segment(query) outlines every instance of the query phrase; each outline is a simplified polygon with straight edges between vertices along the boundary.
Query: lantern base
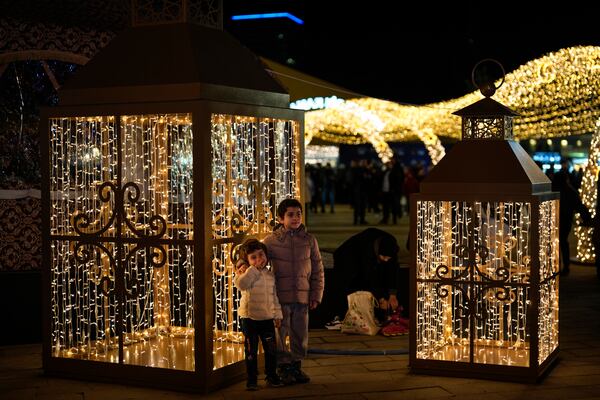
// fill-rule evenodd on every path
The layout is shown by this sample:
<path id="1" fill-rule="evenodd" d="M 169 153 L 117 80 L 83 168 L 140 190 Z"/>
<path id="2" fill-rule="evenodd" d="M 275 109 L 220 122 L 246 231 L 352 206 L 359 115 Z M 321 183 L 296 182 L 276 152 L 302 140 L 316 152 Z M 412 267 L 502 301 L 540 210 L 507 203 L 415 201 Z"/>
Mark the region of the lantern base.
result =
<path id="1" fill-rule="evenodd" d="M 156 329 L 149 329 L 134 335 L 126 335 L 124 347 L 123 364 L 149 367 L 191 371 L 195 371 L 194 358 L 194 339 L 193 328 L 169 327 L 157 335 Z M 53 357 L 115 363 L 119 363 L 119 351 L 118 340 L 114 337 L 109 340 L 90 341 L 90 346 L 82 346 L 75 348 L 58 350 L 53 353 Z M 244 348 L 241 333 L 236 332 L 216 331 L 213 356 L 215 370 L 240 361 L 244 359 Z"/>
<path id="2" fill-rule="evenodd" d="M 524 347 L 521 349 L 493 346 L 484 346 L 480 345 L 475 348 L 473 362 L 476 364 L 525 367 L 529 367 L 529 349 Z M 428 357 L 427 360 L 459 362 L 464 362 L 468 363 L 470 359 L 469 345 L 462 345 L 458 344 L 445 346 L 440 350 Z"/>
<path id="3" fill-rule="evenodd" d="M 411 373 L 420 374 L 445 376 L 466 378 L 483 379 L 530 383 L 534 383 L 544 378 L 557 363 L 559 350 L 557 347 L 548 358 L 538 367 L 512 366 L 449 361 L 433 360 L 411 359 L 410 364 L 410 369 Z"/>

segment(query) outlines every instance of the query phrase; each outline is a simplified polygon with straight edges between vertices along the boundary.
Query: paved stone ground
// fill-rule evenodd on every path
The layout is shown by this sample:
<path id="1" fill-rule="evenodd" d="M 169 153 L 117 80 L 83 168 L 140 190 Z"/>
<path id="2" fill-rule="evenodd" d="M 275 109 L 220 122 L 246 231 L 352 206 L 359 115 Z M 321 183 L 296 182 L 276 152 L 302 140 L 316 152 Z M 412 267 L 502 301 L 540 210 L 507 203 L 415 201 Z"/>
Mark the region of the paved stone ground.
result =
<path id="1" fill-rule="evenodd" d="M 408 372 L 408 355 L 377 355 L 367 356 L 345 355 L 310 355 L 304 363 L 306 372 L 313 378 L 310 384 L 273 389 L 263 388 L 257 392 L 246 392 L 242 381 L 204 397 L 198 395 L 116 385 L 44 377 L 41 367 L 41 346 L 37 344 L 20 346 L 0 347 L 0 399 L 196 399 L 200 398 L 215 399 L 295 399 L 310 398 L 333 399 L 478 399 L 500 400 L 515 399 L 600 399 L 600 284 L 592 267 L 572 266 L 571 275 L 561 279 L 560 306 L 560 362 L 540 384 L 522 384 L 470 379 L 464 379 L 413 375 Z M 317 349 L 397 349 L 408 348 L 408 337 L 386 338 L 382 336 L 353 336 L 320 329 L 311 331 L 310 347 Z M 348 226 L 334 234 L 336 220 L 351 216 L 348 209 L 338 208 L 339 212 L 314 216 L 311 230 L 317 234 L 322 245 L 335 247 L 348 237 L 364 228 Z M 386 227 L 401 238 L 406 231 L 407 218 L 400 225 Z M 317 220 L 322 216 L 327 222 Z"/>

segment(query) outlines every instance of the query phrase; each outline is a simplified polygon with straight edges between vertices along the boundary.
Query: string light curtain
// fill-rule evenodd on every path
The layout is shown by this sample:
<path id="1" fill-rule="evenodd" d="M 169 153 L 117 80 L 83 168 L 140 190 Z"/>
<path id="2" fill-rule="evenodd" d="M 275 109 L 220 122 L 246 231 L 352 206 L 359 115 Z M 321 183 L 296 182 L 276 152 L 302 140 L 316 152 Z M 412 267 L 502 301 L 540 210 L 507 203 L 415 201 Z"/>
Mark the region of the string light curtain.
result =
<path id="1" fill-rule="evenodd" d="M 62 118 L 51 118 L 51 241 L 51 316 L 52 352 L 55 356 L 194 371 L 193 329 L 194 325 L 193 221 L 193 169 L 191 115 L 164 115 L 115 116 Z M 124 290 L 115 288 L 120 279 Z"/>
<path id="2" fill-rule="evenodd" d="M 214 344 L 213 353 L 215 369 L 244 360 L 243 336 L 237 311 L 241 294 L 233 285 L 234 269 L 240 241 L 248 235 L 261 238 L 272 232 L 276 219 L 276 205 L 286 198 L 300 198 L 300 180 L 301 172 L 299 127 L 296 121 L 217 114 L 211 116 L 212 182 L 212 205 L 211 222 L 213 240 L 212 251 L 212 283 L 215 297 Z"/>
<path id="3" fill-rule="evenodd" d="M 411 235 L 413 262 L 411 281 L 411 338 L 410 365 L 414 372 L 527 381 L 536 381 L 558 356 L 558 193 L 551 192 L 551 183 L 517 142 L 512 140 L 512 120 L 514 112 L 487 97 L 457 112 L 463 121 L 463 137 L 430 173 L 421 185 L 421 193 L 412 196 Z"/>

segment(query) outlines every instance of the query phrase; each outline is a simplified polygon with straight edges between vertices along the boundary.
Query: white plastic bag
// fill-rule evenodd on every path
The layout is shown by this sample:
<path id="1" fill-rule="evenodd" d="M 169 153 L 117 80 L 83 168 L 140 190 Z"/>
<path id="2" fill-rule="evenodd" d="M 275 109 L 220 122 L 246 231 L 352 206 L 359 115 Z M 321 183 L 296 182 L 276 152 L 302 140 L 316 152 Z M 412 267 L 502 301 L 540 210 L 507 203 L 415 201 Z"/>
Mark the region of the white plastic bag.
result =
<path id="1" fill-rule="evenodd" d="M 376 322 L 374 311 L 377 302 L 372 293 L 365 291 L 358 291 L 348 295 L 348 311 L 342 323 L 341 332 L 346 333 L 370 335 L 376 335 L 380 328 Z"/>

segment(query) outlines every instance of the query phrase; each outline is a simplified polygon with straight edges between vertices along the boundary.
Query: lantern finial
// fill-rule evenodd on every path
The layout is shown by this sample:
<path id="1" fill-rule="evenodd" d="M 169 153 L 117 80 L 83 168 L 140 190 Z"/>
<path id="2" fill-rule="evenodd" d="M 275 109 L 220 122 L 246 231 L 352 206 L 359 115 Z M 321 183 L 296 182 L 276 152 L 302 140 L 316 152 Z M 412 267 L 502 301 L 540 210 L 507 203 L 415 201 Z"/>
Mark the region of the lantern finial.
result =
<path id="1" fill-rule="evenodd" d="M 480 139 L 512 139 L 512 120 L 514 116 L 518 116 L 518 114 L 495 100 L 491 99 L 497 89 L 504 83 L 505 75 L 504 69 L 500 63 L 493 59 L 484 59 L 477 63 L 472 70 L 472 81 L 474 85 L 478 87 L 485 98 L 479 101 L 453 113 L 453 114 L 462 117 L 462 136 L 463 140 Z M 477 68 L 486 61 L 490 61 L 495 63 L 500 66 L 502 73 L 502 78 L 500 84 L 496 87 L 493 81 L 488 81 L 477 84 L 475 77 Z"/>
<path id="2" fill-rule="evenodd" d="M 487 58 L 480 61 L 473 67 L 472 74 L 472 82 L 475 87 L 477 87 L 486 98 L 492 97 L 497 89 L 501 87 L 504 82 L 506 73 L 502 65 L 498 60 Z M 475 78 L 475 73 L 478 67 L 485 62 L 492 62 L 498 65 L 502 72 L 502 79 L 497 88 L 492 81 L 483 82 L 478 84 Z"/>

